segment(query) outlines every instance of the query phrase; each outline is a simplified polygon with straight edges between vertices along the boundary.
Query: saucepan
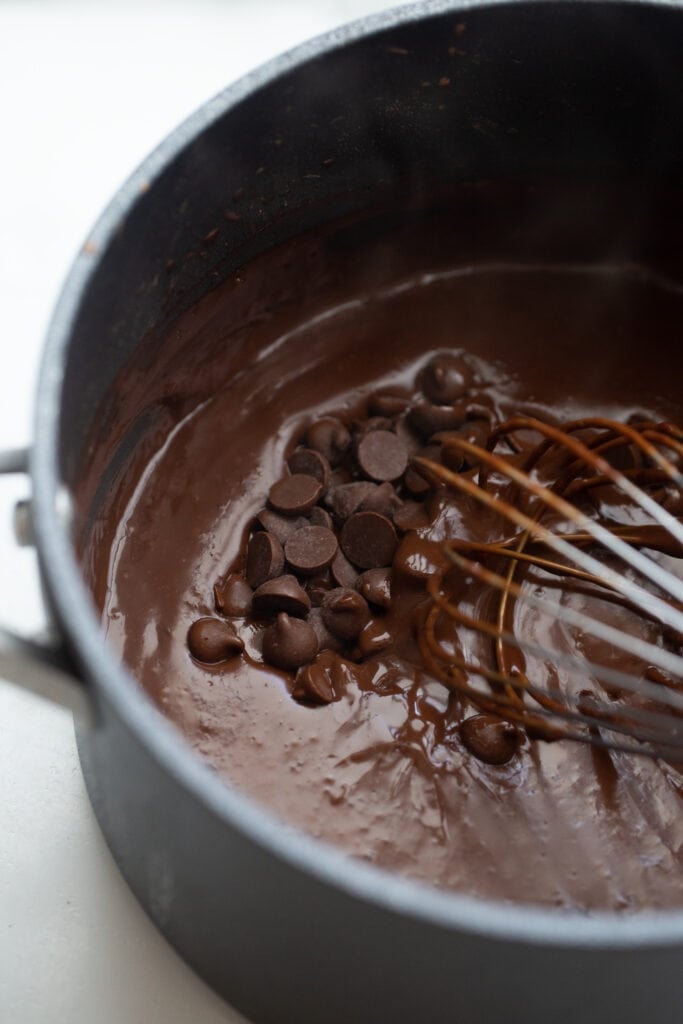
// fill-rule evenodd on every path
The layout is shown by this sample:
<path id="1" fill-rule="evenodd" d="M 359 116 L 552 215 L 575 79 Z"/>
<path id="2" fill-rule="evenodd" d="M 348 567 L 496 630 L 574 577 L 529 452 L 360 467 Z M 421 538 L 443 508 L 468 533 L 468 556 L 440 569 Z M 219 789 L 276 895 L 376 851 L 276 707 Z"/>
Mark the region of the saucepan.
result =
<path id="1" fill-rule="evenodd" d="M 255 1022 L 397 1023 L 446 1019 L 458 1024 L 639 1022 L 672 1024 L 683 1008 L 683 911 L 590 915 L 488 902 L 411 883 L 354 860 L 281 824 L 209 770 L 159 712 L 104 642 L 93 602 L 79 568 L 78 547 L 84 514 L 73 501 L 102 409 L 119 373 L 141 341 L 166 327 L 236 269 L 278 244 L 331 219 L 361 211 L 389 195 L 411 197 L 448 184 L 542 176 L 547 180 L 641 181 L 653 209 L 683 180 L 683 8 L 679 3 L 437 1 L 402 8 L 339 29 L 269 63 L 210 101 L 158 148 L 118 193 L 87 239 L 68 277 L 47 336 L 35 408 L 35 435 L 30 453 L 6 452 L 0 463 L 3 472 L 30 472 L 31 503 L 18 510 L 19 535 L 36 546 L 45 595 L 60 642 L 52 649 L 2 635 L 0 674 L 69 704 L 76 714 L 79 752 L 92 805 L 120 869 L 146 910 L 182 956 L 218 991 Z M 648 205 L 623 211 L 622 240 L 647 220 Z"/>

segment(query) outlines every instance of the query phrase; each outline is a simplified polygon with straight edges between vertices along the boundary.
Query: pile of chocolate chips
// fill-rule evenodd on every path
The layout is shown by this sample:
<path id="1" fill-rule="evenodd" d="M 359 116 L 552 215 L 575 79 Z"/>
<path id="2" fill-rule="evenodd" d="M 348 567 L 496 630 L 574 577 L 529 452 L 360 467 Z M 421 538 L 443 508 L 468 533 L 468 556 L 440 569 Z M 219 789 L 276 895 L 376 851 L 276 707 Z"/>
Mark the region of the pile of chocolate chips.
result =
<path id="1" fill-rule="evenodd" d="M 202 618 L 193 624 L 187 637 L 191 655 L 202 663 L 218 663 L 239 655 L 245 647 L 229 618 L 262 622 L 261 647 L 264 662 L 294 675 L 293 697 L 306 701 L 329 704 L 340 692 L 334 681 L 343 669 L 343 658 L 360 661 L 389 647 L 394 642 L 382 618 L 392 601 L 392 568 L 400 536 L 429 523 L 428 501 L 433 486 L 412 461 L 416 454 L 441 463 L 457 473 L 468 468 L 462 455 L 447 444 L 454 433 L 476 444 L 485 444 L 494 416 L 482 392 L 472 399 L 473 373 L 465 358 L 456 352 L 434 355 L 419 373 L 414 391 L 384 390 L 369 396 L 366 417 L 348 425 L 329 415 L 313 423 L 288 457 L 286 472 L 269 490 L 266 506 L 258 513 L 245 548 L 232 572 L 213 587 L 218 618 Z"/>

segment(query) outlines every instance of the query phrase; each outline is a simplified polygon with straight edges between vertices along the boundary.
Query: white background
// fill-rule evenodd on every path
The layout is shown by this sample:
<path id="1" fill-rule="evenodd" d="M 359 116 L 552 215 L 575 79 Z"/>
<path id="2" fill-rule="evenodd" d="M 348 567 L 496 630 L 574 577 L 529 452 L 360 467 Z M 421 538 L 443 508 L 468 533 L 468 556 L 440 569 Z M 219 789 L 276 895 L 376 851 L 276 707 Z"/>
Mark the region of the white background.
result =
<path id="1" fill-rule="evenodd" d="M 45 327 L 70 261 L 111 194 L 154 145 L 207 98 L 262 61 L 319 32 L 391 4 L 377 0 L 270 0 L 185 0 L 96 3 L 56 0 L 0 1 L 0 448 L 28 445 L 30 439 L 33 389 Z M 183 964 L 147 920 L 122 881 L 97 828 L 84 792 L 69 715 L 0 681 L 0 1023 L 5 1024 L 221 1024 L 242 1021 Z M 30 634 L 42 624 L 33 552 L 15 549 L 9 526 L 12 500 L 25 495 L 26 481 L 0 478 L 0 623 Z"/>

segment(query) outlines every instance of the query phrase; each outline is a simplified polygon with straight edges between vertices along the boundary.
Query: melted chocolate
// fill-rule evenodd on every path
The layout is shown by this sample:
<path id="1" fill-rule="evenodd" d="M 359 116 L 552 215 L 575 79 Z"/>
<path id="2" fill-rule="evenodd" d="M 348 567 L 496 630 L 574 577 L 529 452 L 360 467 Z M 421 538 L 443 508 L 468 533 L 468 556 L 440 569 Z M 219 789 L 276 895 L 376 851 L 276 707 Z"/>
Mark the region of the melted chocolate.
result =
<path id="1" fill-rule="evenodd" d="M 664 281 L 634 267 L 498 264 L 433 267 L 420 249 L 407 270 L 401 254 L 389 259 L 385 279 L 368 281 L 367 265 L 317 277 L 319 287 L 294 298 L 284 284 L 280 301 L 255 316 L 230 280 L 182 318 L 167 343 L 164 365 L 154 382 L 133 366 L 121 381 L 121 433 L 146 411 L 156 387 L 163 411 L 172 392 L 175 415 L 162 414 L 99 507 L 83 547 L 84 562 L 103 615 L 107 637 L 152 697 L 214 768 L 280 817 L 362 859 L 424 881 L 486 897 L 583 908 L 634 909 L 683 905 L 683 784 L 674 765 L 529 737 L 484 718 L 463 729 L 460 723 L 473 714 L 424 670 L 413 625 L 425 599 L 424 584 L 449 534 L 485 540 L 498 528 L 474 501 L 442 497 L 427 523 L 419 518 L 420 503 L 410 510 L 420 531 L 404 532 L 394 559 L 391 599 L 359 634 L 362 662 L 320 655 L 311 667 L 279 671 L 263 663 L 258 619 L 242 619 L 238 628 L 246 653 L 215 664 L 200 664 L 189 655 L 185 640 L 194 621 L 217 614 L 214 600 L 233 600 L 234 576 L 223 598 L 219 580 L 239 562 L 252 523 L 300 439 L 331 414 L 349 426 L 361 415 L 401 412 L 434 352 L 465 350 L 476 383 L 462 381 L 449 365 L 426 382 L 433 398 L 475 386 L 477 402 L 499 419 L 519 409 L 548 418 L 593 414 L 681 419 L 678 373 L 683 295 Z M 552 617 L 558 591 L 548 588 L 548 613 L 519 610 L 517 628 L 552 647 L 572 644 Z M 286 281 L 308 240 L 264 258 L 251 276 Z M 396 473 L 389 457 L 369 446 L 363 456 L 378 480 Z M 273 648 L 301 622 L 282 608 L 272 636 Z M 83 489 L 82 506 L 92 505 L 101 465 L 96 459 Z M 354 569 L 332 564 L 333 586 L 354 587 Z M 428 434 L 447 429 L 426 406 L 417 415 Z M 338 427 L 325 433 L 331 463 L 342 439 Z M 214 373 L 230 337 L 229 371 Z M 269 547 L 258 563 L 269 574 L 274 556 Z M 371 578 L 366 597 L 382 593 L 382 580 Z M 475 588 L 463 598 L 479 606 L 486 596 Z M 632 612 L 617 612 L 626 628 L 634 627 Z M 593 598 L 576 592 L 571 599 L 585 607 Z"/>

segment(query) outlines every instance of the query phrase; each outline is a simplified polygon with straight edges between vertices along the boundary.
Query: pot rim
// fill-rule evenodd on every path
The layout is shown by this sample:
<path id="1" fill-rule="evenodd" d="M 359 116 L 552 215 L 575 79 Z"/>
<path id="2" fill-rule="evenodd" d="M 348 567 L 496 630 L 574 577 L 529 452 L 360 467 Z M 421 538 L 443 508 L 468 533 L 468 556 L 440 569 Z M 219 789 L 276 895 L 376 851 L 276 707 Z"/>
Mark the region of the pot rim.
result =
<path id="1" fill-rule="evenodd" d="M 431 887 L 358 862 L 341 851 L 286 824 L 219 777 L 195 754 L 180 732 L 153 705 L 131 675 L 112 655 L 103 653 L 103 638 L 91 596 L 82 578 L 66 528 L 57 513 L 60 495 L 58 448 L 61 387 L 72 328 L 78 314 L 81 299 L 108 244 L 136 202 L 179 153 L 214 122 L 263 87 L 306 62 L 390 28 L 450 12 L 466 15 L 469 10 L 516 5 L 519 0 L 426 0 L 359 19 L 303 43 L 255 69 L 211 99 L 175 129 L 140 165 L 105 208 L 69 271 L 48 329 L 37 387 L 31 465 L 35 532 L 43 578 L 75 652 L 95 685 L 98 699 L 103 699 L 142 742 L 158 764 L 220 820 L 244 833 L 251 841 L 294 868 L 357 899 L 438 927 L 505 941 L 589 949 L 618 949 L 683 945 L 683 910 L 652 910 L 629 916 L 602 910 L 590 913 L 487 900 Z M 620 4 L 648 7 L 681 8 L 682 0 L 620 0 Z M 533 4 L 573 6 L 596 3 L 600 0 L 526 0 Z"/>

